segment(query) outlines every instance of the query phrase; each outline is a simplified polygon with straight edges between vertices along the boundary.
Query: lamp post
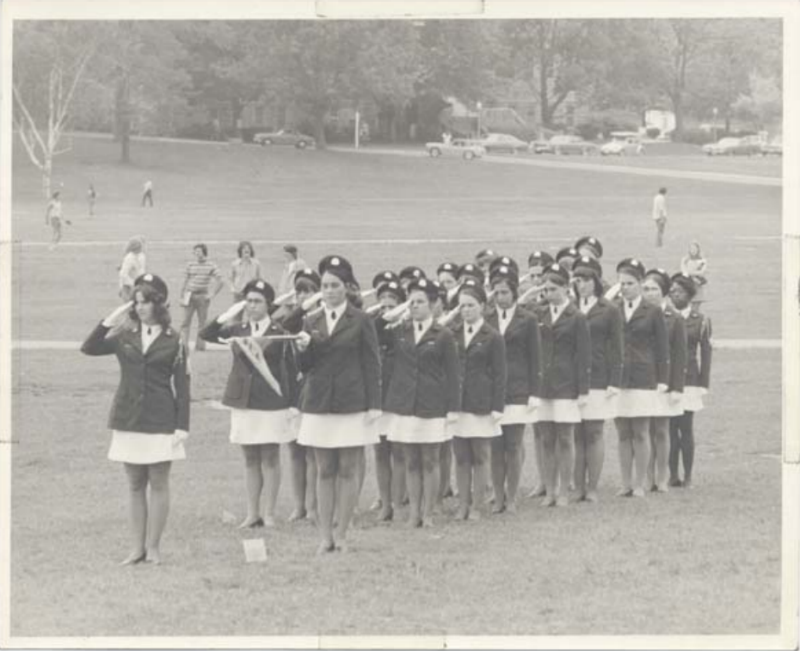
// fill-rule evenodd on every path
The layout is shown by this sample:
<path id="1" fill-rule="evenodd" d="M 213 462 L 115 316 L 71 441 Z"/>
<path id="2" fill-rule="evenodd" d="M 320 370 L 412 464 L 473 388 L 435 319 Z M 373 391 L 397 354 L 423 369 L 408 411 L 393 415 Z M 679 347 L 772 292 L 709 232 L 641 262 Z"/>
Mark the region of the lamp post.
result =
<path id="1" fill-rule="evenodd" d="M 478 139 L 482 138 L 481 137 L 482 129 L 481 119 L 482 115 L 482 104 L 479 100 L 476 105 L 478 115 L 477 116 L 477 123 Z"/>

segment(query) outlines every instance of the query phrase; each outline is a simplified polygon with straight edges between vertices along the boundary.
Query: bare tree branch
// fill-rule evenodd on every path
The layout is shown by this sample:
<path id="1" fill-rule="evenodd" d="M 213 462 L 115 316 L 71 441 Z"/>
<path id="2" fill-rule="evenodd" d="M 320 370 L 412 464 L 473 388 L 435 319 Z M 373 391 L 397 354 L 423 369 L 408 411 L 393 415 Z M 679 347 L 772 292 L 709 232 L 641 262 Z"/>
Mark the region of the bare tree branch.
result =
<path id="1" fill-rule="evenodd" d="M 44 142 L 36 127 L 36 123 L 25 105 L 24 101 L 16 85 L 14 85 L 12 90 L 17 101 L 17 105 L 21 110 L 29 127 L 29 129 L 33 134 L 42 150 L 45 151 L 46 147 Z"/>

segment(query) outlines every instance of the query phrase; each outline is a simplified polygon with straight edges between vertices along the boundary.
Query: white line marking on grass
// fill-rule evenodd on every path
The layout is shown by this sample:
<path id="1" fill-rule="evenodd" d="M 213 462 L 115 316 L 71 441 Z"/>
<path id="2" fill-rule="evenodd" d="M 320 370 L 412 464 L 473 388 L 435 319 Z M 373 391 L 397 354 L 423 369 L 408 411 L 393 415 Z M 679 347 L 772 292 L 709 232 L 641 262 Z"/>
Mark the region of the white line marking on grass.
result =
<path id="1" fill-rule="evenodd" d="M 765 241 L 780 240 L 784 238 L 780 235 L 771 235 L 767 236 L 733 236 L 732 239 L 738 241 Z"/>
<path id="2" fill-rule="evenodd" d="M 741 350 L 768 349 L 781 349 L 782 344 L 780 339 L 715 339 L 712 346 L 716 349 Z M 79 350 L 82 342 L 70 341 L 46 340 L 12 340 L 12 349 L 17 350 Z M 210 344 L 206 345 L 208 351 L 228 351 L 230 346 L 219 344 Z"/>

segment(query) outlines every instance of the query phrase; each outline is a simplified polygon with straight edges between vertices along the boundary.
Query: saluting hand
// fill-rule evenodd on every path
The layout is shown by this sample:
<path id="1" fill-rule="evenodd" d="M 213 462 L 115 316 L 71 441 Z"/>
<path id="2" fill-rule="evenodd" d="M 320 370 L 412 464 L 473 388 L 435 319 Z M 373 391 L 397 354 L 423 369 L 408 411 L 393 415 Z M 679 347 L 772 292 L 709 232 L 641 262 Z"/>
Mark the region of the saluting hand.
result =
<path id="1" fill-rule="evenodd" d="M 236 303 L 223 313 L 217 318 L 217 323 L 222 324 L 232 319 L 240 314 L 244 309 L 247 303 L 246 299 Z"/>
<path id="2" fill-rule="evenodd" d="M 540 403 L 539 398 L 533 396 L 529 396 L 527 404 L 527 411 L 535 411 L 538 407 Z"/>
<path id="3" fill-rule="evenodd" d="M 111 312 L 103 321 L 103 326 L 110 328 L 121 323 L 124 319 L 123 317 L 127 314 L 134 305 L 134 301 L 128 301 Z"/>
<path id="4" fill-rule="evenodd" d="M 618 387 L 612 386 L 608 386 L 606 390 L 606 397 L 607 399 L 619 395 L 620 391 Z"/>

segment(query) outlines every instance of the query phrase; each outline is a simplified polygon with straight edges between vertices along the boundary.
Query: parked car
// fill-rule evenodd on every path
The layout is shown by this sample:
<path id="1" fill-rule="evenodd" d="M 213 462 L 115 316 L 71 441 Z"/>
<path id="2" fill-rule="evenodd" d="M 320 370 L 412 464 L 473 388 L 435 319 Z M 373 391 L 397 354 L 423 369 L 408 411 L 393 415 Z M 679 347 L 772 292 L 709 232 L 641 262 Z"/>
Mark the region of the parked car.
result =
<path id="1" fill-rule="evenodd" d="M 507 134 L 495 133 L 491 133 L 479 141 L 487 153 L 496 153 L 503 152 L 514 153 L 528 151 L 529 147 L 528 143 L 513 136 Z"/>
<path id="2" fill-rule="evenodd" d="M 471 160 L 475 158 L 484 156 L 486 152 L 485 148 L 478 141 L 463 139 L 455 139 L 448 143 L 442 142 L 430 142 L 425 145 L 427 152 L 431 157 L 448 156 L 457 156 L 467 160 Z"/>
<path id="3" fill-rule="evenodd" d="M 290 145 L 302 149 L 315 146 L 315 139 L 299 132 L 293 129 L 282 129 L 274 132 L 258 133 L 253 136 L 253 142 L 263 146 L 276 145 Z"/>
<path id="4" fill-rule="evenodd" d="M 758 136 L 748 136 L 740 138 L 730 137 L 723 138 L 716 143 L 707 144 L 702 147 L 702 151 L 707 155 L 711 156 L 720 155 L 752 155 L 762 153 L 762 144 Z"/>
<path id="5" fill-rule="evenodd" d="M 761 147 L 761 151 L 762 155 L 766 156 L 773 155 L 778 156 L 782 156 L 782 136 L 775 136 L 771 141 L 767 143 L 763 143 Z"/>
<path id="6" fill-rule="evenodd" d="M 632 132 L 612 132 L 610 135 L 612 139 L 600 147 L 600 154 L 604 156 L 613 155 L 621 156 L 624 155 L 638 155 L 642 154 L 644 150 L 644 146 L 638 133 Z"/>
<path id="7" fill-rule="evenodd" d="M 598 149 L 597 145 L 582 139 L 580 136 L 572 135 L 555 135 L 547 141 L 535 141 L 533 144 L 533 151 L 538 154 L 549 153 L 564 155 L 573 154 L 588 155 L 597 153 Z"/>

